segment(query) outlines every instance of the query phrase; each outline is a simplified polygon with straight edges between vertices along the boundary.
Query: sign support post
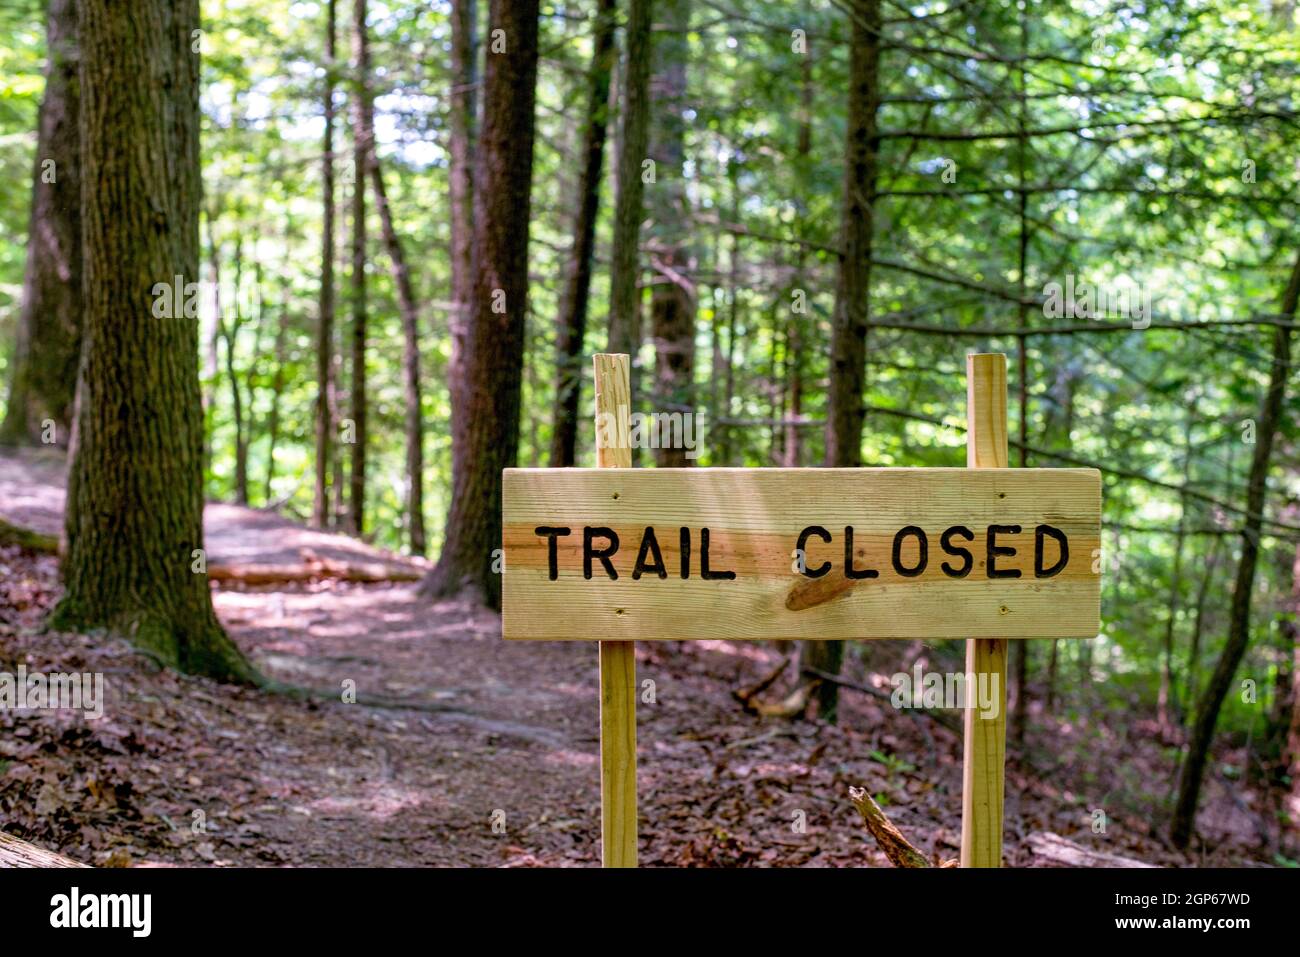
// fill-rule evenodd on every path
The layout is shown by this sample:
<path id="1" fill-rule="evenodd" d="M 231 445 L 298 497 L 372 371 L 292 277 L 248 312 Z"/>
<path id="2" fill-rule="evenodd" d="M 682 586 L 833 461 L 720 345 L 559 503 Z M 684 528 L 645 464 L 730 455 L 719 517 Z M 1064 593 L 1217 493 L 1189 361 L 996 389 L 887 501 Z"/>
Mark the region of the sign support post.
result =
<path id="1" fill-rule="evenodd" d="M 966 641 L 967 706 L 964 713 L 964 742 L 962 820 L 960 863 L 962 867 L 1000 867 L 1002 849 L 1008 638 L 973 638 Z M 967 354 L 967 468 L 1008 468 L 1006 357 L 1002 354 Z M 996 678 L 996 716 L 984 718 L 975 700 L 981 673 Z"/>
<path id="2" fill-rule="evenodd" d="M 638 854 L 636 718 L 636 669 L 634 641 L 600 641 L 599 645 L 601 806 L 602 860 L 603 867 L 636 867 Z M 595 414 L 597 464 L 599 468 L 628 468 L 632 466 L 630 435 L 630 357 L 625 354 L 594 354 Z"/>

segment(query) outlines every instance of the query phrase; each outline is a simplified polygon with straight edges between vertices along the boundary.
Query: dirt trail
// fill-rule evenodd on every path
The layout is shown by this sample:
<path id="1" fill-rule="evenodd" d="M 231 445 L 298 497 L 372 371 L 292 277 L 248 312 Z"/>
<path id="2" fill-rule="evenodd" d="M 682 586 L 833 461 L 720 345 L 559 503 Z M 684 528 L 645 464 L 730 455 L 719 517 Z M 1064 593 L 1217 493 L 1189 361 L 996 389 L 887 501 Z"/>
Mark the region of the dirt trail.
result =
<path id="1" fill-rule="evenodd" d="M 106 675 L 105 717 L 0 711 L 0 829 L 89 863 L 128 865 L 592 865 L 599 862 L 598 696 L 595 647 L 587 643 L 504 643 L 496 616 L 460 602 L 429 603 L 404 586 L 320 582 L 276 588 L 215 590 L 219 618 L 258 667 L 274 678 L 331 692 L 317 701 L 304 702 L 159 672 L 121 640 L 40 630 L 59 589 L 54 559 L 0 548 L 0 670 L 95 671 Z M 884 856 L 865 840 L 847 787 L 867 786 L 911 840 L 932 856 L 955 857 L 960 827 L 960 740 L 933 722 L 909 720 L 876 700 L 846 693 L 839 729 L 810 722 L 765 721 L 742 713 L 729 693 L 772 669 L 780 659 L 766 646 L 704 641 L 638 647 L 638 679 L 652 681 L 654 702 L 639 705 L 642 860 L 644 864 L 885 866 Z M 1034 830 L 1053 830 L 1099 849 L 1161 863 L 1185 863 L 1152 838 L 1152 807 L 1115 780 L 1115 768 L 1135 763 L 1115 750 L 1146 748 L 1142 761 L 1159 759 L 1159 744 L 1114 737 L 1103 714 L 1048 728 L 1031 761 L 1008 774 L 1007 858 L 1030 864 L 1026 838 Z M 334 558 L 411 564 L 346 537 L 322 534 L 256 510 L 210 504 L 205 521 L 210 561 L 297 562 L 303 547 Z M 62 467 L 52 455 L 0 455 L 0 519 L 55 533 L 62 520 Z M 1229 864 L 1254 855 L 1250 819 L 1211 799 L 1222 841 L 1212 860 Z M 1091 834 L 1089 809 L 1105 799 L 1111 826 L 1105 836 Z M 886 659 L 928 651 L 918 643 L 878 643 Z M 1073 792 L 1064 783 L 1092 775 L 1094 786 Z M 374 708 L 363 703 L 375 695 L 391 704 Z M 351 688 L 362 703 L 344 703 Z"/>

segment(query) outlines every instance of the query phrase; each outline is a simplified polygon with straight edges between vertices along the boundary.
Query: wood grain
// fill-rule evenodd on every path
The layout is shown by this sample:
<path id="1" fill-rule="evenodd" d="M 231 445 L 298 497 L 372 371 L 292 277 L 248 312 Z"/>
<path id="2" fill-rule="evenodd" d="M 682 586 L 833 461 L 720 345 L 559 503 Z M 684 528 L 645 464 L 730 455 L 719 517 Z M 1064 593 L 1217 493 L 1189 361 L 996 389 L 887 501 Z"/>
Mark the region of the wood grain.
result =
<path id="1" fill-rule="evenodd" d="M 1091 469 L 514 469 L 505 471 L 503 530 L 505 553 L 503 628 L 505 638 L 518 640 L 815 639 L 983 637 L 1094 637 L 1098 630 L 1100 590 L 1092 553 L 1100 546 L 1100 475 Z M 1060 529 L 1069 539 L 1069 561 L 1054 578 L 1034 577 L 1035 528 L 1042 523 Z M 914 524 L 926 533 L 928 561 L 919 577 L 902 577 L 892 567 L 895 533 Z M 620 540 L 611 562 L 619 578 L 611 581 L 597 560 L 591 580 L 584 578 L 583 528 L 610 527 Z M 996 544 L 1017 549 L 1015 557 L 996 559 L 996 567 L 1021 571 L 1014 580 L 987 577 L 986 549 L 989 525 L 1019 525 L 1020 533 L 998 533 Z M 949 578 L 941 565 L 960 570 L 963 561 L 941 550 L 941 534 L 955 524 L 971 529 L 973 541 L 954 540 L 973 553 L 969 577 Z M 668 577 L 652 572 L 633 578 L 645 527 L 653 527 Z M 805 568 L 833 565 L 826 576 L 812 579 L 796 571 L 794 553 L 802 529 L 822 525 L 833 540 L 807 539 Z M 736 573 L 734 581 L 702 580 L 700 541 L 702 528 L 710 529 L 710 567 Z M 880 577 L 856 580 L 844 575 L 845 527 L 853 526 L 854 567 L 876 569 Z M 556 539 L 557 580 L 549 580 L 548 538 L 536 531 L 541 526 L 568 527 L 571 534 Z M 916 567 L 920 547 L 914 535 L 903 538 L 899 556 L 905 568 Z M 680 530 L 691 529 L 689 579 L 680 578 Z M 1056 543 L 1045 542 L 1044 564 L 1055 563 Z"/>
<path id="2" fill-rule="evenodd" d="M 599 641 L 602 866 L 607 867 L 636 867 L 638 853 L 635 644 L 630 641 Z M 600 468 L 627 468 L 631 466 L 631 447 L 619 438 L 626 435 L 630 416 L 630 363 L 627 354 L 597 354 L 593 358 L 596 391 L 595 412 L 597 462 Z"/>
<path id="3" fill-rule="evenodd" d="M 968 684 L 968 700 L 964 715 L 964 742 L 961 867 L 1001 867 L 1005 765 L 1006 685 L 1008 641 L 1004 638 L 977 637 L 967 641 L 966 673 L 977 678 Z M 1004 354 L 972 354 L 967 356 L 968 469 L 1003 469 L 1008 465 L 1006 366 Z M 972 699 L 981 673 L 996 677 L 996 715 L 987 718 Z M 1094 583 L 1099 589 L 1099 576 L 1094 576 Z"/>

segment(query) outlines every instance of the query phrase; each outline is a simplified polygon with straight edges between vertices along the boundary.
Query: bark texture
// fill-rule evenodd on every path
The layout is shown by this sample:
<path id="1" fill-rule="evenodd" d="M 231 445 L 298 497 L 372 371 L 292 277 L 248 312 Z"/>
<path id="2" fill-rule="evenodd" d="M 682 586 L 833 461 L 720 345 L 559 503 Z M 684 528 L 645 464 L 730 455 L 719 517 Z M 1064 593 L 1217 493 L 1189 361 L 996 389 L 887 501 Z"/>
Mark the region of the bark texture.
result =
<path id="1" fill-rule="evenodd" d="M 538 43 L 538 0 L 493 0 L 489 9 L 490 32 L 484 75 L 484 119 L 478 146 L 474 198 L 475 227 L 473 321 L 466 340 L 463 405 L 465 432 L 463 444 L 453 450 L 453 494 L 442 555 L 421 589 L 432 597 L 473 590 L 492 607 L 500 607 L 500 578 L 496 552 L 501 548 L 501 469 L 515 465 L 518 443 L 528 282 L 527 263 Z"/>
<path id="2" fill-rule="evenodd" d="M 371 147 L 372 134 L 369 124 L 367 79 L 369 71 L 369 53 L 366 38 L 367 0 L 353 0 L 353 70 L 352 96 L 353 154 L 351 281 L 351 417 L 353 422 L 347 518 L 349 532 L 358 536 L 364 533 L 367 450 L 367 423 L 368 409 L 366 365 L 368 322 L 366 271 L 367 249 L 366 206 L 366 183 Z"/>
<path id="3" fill-rule="evenodd" d="M 325 75 L 323 101 L 324 123 L 322 173 L 322 204 L 323 208 L 321 268 L 316 348 L 317 352 L 317 393 L 315 401 L 315 481 L 313 511 L 313 523 L 322 529 L 331 523 L 330 495 L 332 414 L 334 405 L 334 263 L 335 247 L 334 224 L 334 133 L 335 107 L 334 102 L 336 43 L 336 0 L 326 0 Z"/>
<path id="4" fill-rule="evenodd" d="M 850 79 L 840 240 L 840 255 L 832 329 L 830 382 L 825 464 L 830 467 L 855 467 L 861 465 L 861 436 L 864 417 L 863 394 L 865 383 L 866 342 L 869 313 L 874 192 L 876 188 L 878 147 L 877 114 L 881 95 L 879 73 L 881 12 L 879 0 L 852 0 L 848 7 L 851 21 Z M 843 659 L 843 642 L 805 642 L 801 648 L 804 665 L 837 675 Z M 835 684 L 825 681 L 818 690 L 819 715 L 832 723 L 837 718 L 838 692 Z"/>
<path id="5" fill-rule="evenodd" d="M 203 426 L 197 366 L 197 322 L 184 308 L 183 284 L 198 275 L 199 145 L 199 56 L 191 43 L 199 22 L 197 0 L 138 0 L 132 4 L 87 0 L 79 4 L 81 115 L 85 336 L 76 440 L 69 475 L 66 515 L 65 595 L 52 616 L 55 627 L 80 630 L 102 627 L 123 634 L 167 665 L 224 680 L 254 680 L 255 672 L 220 627 L 213 612 L 203 556 Z"/>
<path id="6" fill-rule="evenodd" d="M 617 171 L 614 230 L 612 250 L 610 308 L 607 351 L 635 356 L 640 342 L 637 301 L 638 296 L 639 246 L 644 194 L 642 163 L 647 159 L 649 127 L 649 81 L 651 65 L 651 28 L 653 0 L 629 0 L 628 22 L 625 31 L 624 85 Z M 633 375 L 633 396 L 637 392 Z"/>
<path id="7" fill-rule="evenodd" d="M 478 16 L 476 0 L 451 0 L 452 82 L 450 93 L 450 156 L 449 169 L 451 260 L 451 306 L 450 317 L 451 349 L 448 377 L 452 406 L 453 446 L 463 445 L 466 420 L 463 404 L 465 341 L 472 318 L 474 263 L 474 151 L 478 82 L 476 33 Z"/>
<path id="8" fill-rule="evenodd" d="M 571 467 L 575 460 L 583 345 L 585 336 L 605 142 L 607 131 L 611 77 L 615 54 L 614 39 L 616 6 L 614 0 L 599 0 L 589 81 L 588 119 L 584 137 L 583 166 L 578 185 L 578 208 L 575 220 L 573 247 L 557 325 L 556 365 L 556 402 L 550 461 L 552 467 Z"/>
<path id="9" fill-rule="evenodd" d="M 651 249 L 652 278 L 651 321 L 655 352 L 654 402 L 656 412 L 694 414 L 694 334 L 696 301 L 691 246 L 689 240 L 691 211 L 683 174 L 689 17 L 689 0 L 661 0 L 659 7 L 664 28 L 655 39 L 655 72 L 650 87 L 654 105 L 651 156 L 655 163 L 656 181 L 652 194 L 653 226 Z M 685 467 L 692 463 L 682 442 L 659 442 L 654 459 L 659 467 Z"/>

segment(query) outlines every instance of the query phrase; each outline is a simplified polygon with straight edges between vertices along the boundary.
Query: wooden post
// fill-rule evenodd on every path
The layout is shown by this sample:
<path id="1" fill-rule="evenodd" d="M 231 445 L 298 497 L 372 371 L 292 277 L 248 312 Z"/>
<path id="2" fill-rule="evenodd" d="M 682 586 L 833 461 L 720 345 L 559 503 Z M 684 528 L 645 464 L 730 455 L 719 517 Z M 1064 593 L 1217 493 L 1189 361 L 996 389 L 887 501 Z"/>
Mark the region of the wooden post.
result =
<path id="1" fill-rule="evenodd" d="M 601 797 L 602 815 L 602 863 L 604 867 L 636 867 L 638 849 L 636 775 L 636 686 L 635 643 L 631 641 L 603 641 L 599 641 Z M 595 412 L 597 467 L 629 468 L 632 464 L 630 441 L 630 357 L 625 354 L 598 354 L 593 357 L 595 380 Z"/>
<path id="2" fill-rule="evenodd" d="M 1001 867 L 1002 846 L 1008 639 L 967 639 L 966 673 L 977 680 L 980 673 L 996 676 L 998 688 L 993 700 L 998 703 L 996 718 L 982 718 L 976 703 L 977 684 L 970 684 L 964 718 L 964 750 L 961 867 Z M 1004 354 L 967 354 L 967 468 L 1004 468 L 1008 466 L 1006 360 Z"/>

